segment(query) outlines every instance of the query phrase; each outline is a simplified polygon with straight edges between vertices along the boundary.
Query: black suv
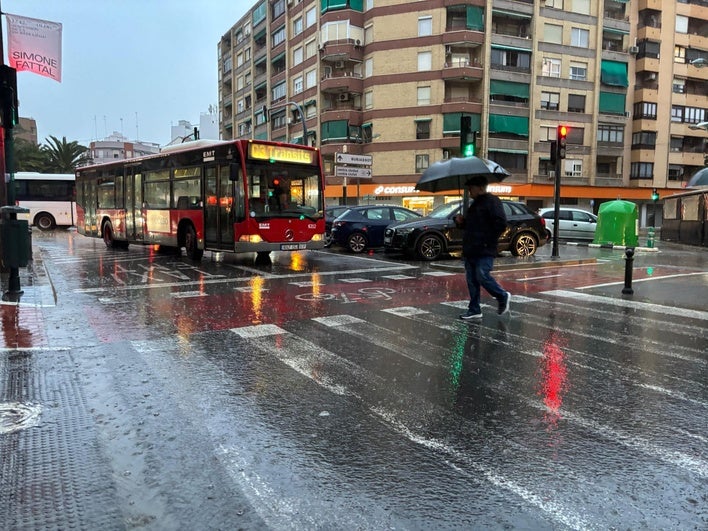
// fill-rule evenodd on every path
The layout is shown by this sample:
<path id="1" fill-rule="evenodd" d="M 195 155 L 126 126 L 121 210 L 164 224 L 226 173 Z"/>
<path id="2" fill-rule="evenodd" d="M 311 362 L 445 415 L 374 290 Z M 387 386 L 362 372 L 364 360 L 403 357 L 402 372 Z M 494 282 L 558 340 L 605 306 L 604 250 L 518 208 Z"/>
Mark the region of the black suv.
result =
<path id="1" fill-rule="evenodd" d="M 462 201 L 455 201 L 440 206 L 432 211 L 430 215 L 411 221 L 391 224 L 386 230 L 384 236 L 384 247 L 386 251 L 399 251 L 411 255 L 415 255 L 424 260 L 436 260 L 445 253 L 462 250 L 463 228 L 458 228 L 454 220 L 455 216 L 462 213 Z M 502 201 L 507 218 L 507 227 L 499 239 L 498 252 L 509 250 L 515 256 L 532 256 L 538 248 L 547 242 L 547 233 L 544 220 L 522 203 L 511 201 Z"/>

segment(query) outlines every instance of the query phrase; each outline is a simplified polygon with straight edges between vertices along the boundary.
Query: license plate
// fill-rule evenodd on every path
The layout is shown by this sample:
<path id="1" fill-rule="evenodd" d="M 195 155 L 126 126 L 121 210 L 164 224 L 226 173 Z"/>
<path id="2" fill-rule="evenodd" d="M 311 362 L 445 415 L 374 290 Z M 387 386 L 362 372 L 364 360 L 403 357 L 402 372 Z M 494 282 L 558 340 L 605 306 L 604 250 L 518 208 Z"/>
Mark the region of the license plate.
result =
<path id="1" fill-rule="evenodd" d="M 306 250 L 307 247 L 305 243 L 298 243 L 296 244 L 281 244 L 280 246 L 280 250 L 284 251 L 301 250 Z"/>

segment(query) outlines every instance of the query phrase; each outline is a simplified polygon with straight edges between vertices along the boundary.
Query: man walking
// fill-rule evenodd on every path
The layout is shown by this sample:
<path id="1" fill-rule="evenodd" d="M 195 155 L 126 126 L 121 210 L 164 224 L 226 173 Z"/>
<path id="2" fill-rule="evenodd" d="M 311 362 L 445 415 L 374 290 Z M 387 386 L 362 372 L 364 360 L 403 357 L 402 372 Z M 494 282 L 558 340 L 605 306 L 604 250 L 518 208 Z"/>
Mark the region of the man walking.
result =
<path id="1" fill-rule="evenodd" d="M 455 221 L 459 226 L 464 227 L 463 248 L 463 257 L 470 300 L 467 312 L 459 316 L 464 320 L 477 320 L 482 318 L 480 303 L 481 286 L 498 301 L 498 315 L 509 313 L 511 295 L 501 287 L 491 275 L 499 237 L 506 228 L 506 217 L 502 202 L 495 196 L 487 192 L 487 178 L 480 176 L 472 176 L 466 183 L 472 202 L 464 217 L 458 214 Z"/>

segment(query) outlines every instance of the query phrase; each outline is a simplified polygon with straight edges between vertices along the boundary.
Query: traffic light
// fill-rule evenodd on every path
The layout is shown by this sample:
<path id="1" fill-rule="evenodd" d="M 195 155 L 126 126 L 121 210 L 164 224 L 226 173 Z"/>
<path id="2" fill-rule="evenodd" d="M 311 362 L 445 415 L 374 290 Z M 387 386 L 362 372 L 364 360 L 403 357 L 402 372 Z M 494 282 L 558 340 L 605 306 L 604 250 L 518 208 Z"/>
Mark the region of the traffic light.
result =
<path id="1" fill-rule="evenodd" d="M 651 197 L 654 202 L 658 201 L 659 197 L 659 193 L 657 189 L 658 188 L 653 188 Z"/>
<path id="2" fill-rule="evenodd" d="M 476 149 L 476 131 L 472 131 L 472 118 L 469 116 L 461 116 L 460 127 L 460 149 L 462 157 L 470 157 L 475 155 Z"/>
<path id="3" fill-rule="evenodd" d="M 557 136 L 556 140 L 557 144 L 557 159 L 565 159 L 566 157 L 567 135 L 570 130 L 568 126 L 564 125 L 558 125 L 557 128 Z"/>
<path id="4" fill-rule="evenodd" d="M 17 89 L 17 84 L 16 69 L 10 67 L 6 65 L 0 65 L 0 111 L 2 114 L 2 124 L 5 129 L 11 129 L 18 123 L 17 106 L 18 108 Z"/>

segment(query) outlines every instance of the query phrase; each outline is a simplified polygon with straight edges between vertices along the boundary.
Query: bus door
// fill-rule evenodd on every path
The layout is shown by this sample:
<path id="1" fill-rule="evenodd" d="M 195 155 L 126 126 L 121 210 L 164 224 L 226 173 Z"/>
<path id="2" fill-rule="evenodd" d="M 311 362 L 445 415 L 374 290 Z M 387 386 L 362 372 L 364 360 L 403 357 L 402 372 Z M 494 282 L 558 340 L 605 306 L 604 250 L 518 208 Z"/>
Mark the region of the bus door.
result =
<path id="1" fill-rule="evenodd" d="M 97 215 L 96 211 L 98 202 L 97 189 L 95 174 L 91 174 L 91 178 L 83 180 L 82 186 L 84 187 L 83 193 L 84 195 L 84 229 L 86 235 L 95 236 L 99 236 L 100 231 L 100 227 L 98 227 Z"/>
<path id="2" fill-rule="evenodd" d="M 205 248 L 234 250 L 234 234 L 233 230 L 234 216 L 234 197 L 233 190 L 234 184 L 229 177 L 229 164 L 226 165 L 209 165 L 205 167 L 205 175 L 204 184 L 205 188 L 204 199 L 205 206 L 204 219 Z"/>
<path id="3" fill-rule="evenodd" d="M 142 176 L 138 168 L 128 167 L 126 170 L 126 196 L 125 200 L 126 216 L 126 236 L 129 241 L 143 240 L 143 228 L 142 205 L 143 201 L 142 184 Z"/>

